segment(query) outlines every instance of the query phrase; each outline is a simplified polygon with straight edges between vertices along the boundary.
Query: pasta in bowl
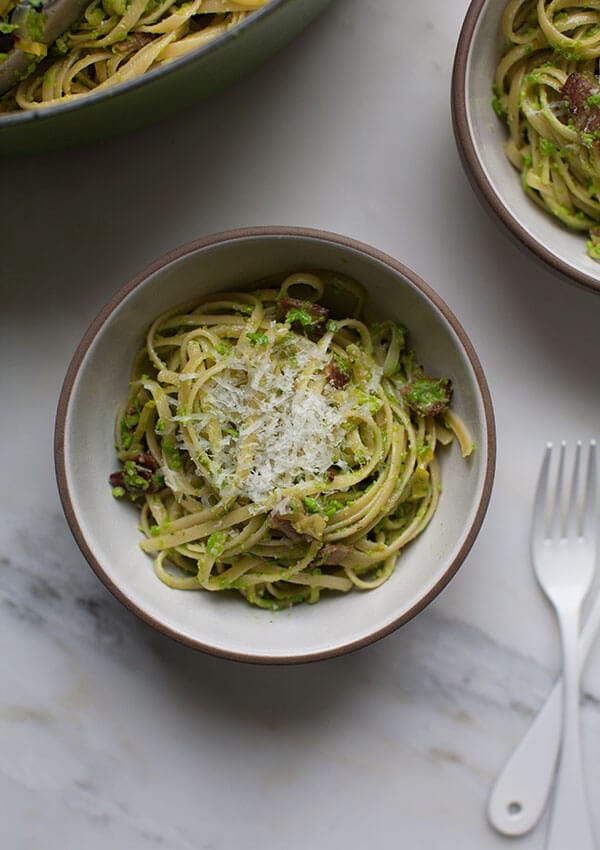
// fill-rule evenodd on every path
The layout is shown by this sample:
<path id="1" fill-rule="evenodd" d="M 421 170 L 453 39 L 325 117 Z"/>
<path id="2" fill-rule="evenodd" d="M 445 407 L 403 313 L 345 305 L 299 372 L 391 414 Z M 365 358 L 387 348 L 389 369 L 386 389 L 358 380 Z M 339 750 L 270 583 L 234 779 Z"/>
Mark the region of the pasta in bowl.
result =
<path id="1" fill-rule="evenodd" d="M 508 159 L 520 173 L 523 189 L 533 201 L 572 230 L 588 234 L 587 253 L 593 260 L 600 260 L 600 89 L 596 77 L 600 46 L 600 13 L 595 4 L 582 2 L 541 4 L 530 0 L 509 0 L 502 18 L 502 31 L 507 44 L 496 70 L 492 104 L 499 118 L 507 123 L 509 135 L 505 148 Z"/>
<path id="2" fill-rule="evenodd" d="M 90 329 L 74 359 L 64 387 L 57 419 L 57 472 L 63 504 L 76 539 L 98 575 L 133 610 L 170 635 L 209 652 L 256 661 L 301 661 L 336 654 L 383 636 L 419 611 L 453 575 L 472 543 L 487 505 L 494 463 L 493 419 L 485 381 L 473 350 L 450 311 L 416 276 L 374 250 L 334 235 L 304 230 L 266 228 L 222 234 L 182 249 L 123 289 Z M 119 468 L 106 478 L 116 464 L 111 436 L 115 414 Z M 97 439 L 102 447 L 86 465 L 82 457 Z M 127 371 L 134 362 L 127 393 Z"/>
<path id="3" fill-rule="evenodd" d="M 236 590 L 255 606 L 277 610 L 304 601 L 317 603 L 323 591 L 377 588 L 393 574 L 400 551 L 427 526 L 437 507 L 441 486 L 437 452 L 457 434 L 466 458 L 475 448 L 467 432 L 451 410 L 451 381 L 426 374 L 408 343 L 407 329 L 389 320 L 368 325 L 359 318 L 365 294 L 356 282 L 336 274 L 314 272 L 286 275 L 280 286 L 217 294 L 202 302 L 168 312 L 153 322 L 135 362 L 129 393 L 117 417 L 116 442 L 122 467 L 110 476 L 114 497 L 143 504 L 141 527 L 146 537 L 141 549 L 154 553 L 157 576 L 176 589 Z M 336 289 L 354 301 L 353 317 L 332 319 L 327 306 L 327 289 Z M 308 298 L 293 297 L 292 292 L 308 289 Z"/>

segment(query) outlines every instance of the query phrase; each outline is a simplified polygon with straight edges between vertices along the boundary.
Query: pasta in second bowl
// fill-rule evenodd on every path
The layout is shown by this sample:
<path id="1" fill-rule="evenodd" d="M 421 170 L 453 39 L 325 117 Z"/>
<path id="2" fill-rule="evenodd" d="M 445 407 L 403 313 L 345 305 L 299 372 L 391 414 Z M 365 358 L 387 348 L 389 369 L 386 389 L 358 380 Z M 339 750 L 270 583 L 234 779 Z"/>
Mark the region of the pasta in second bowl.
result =
<path id="1" fill-rule="evenodd" d="M 598 61 L 584 43 L 573 53 L 579 31 L 594 29 L 591 18 L 599 13 L 588 4 L 542 2 L 473 0 L 464 22 L 456 51 L 452 87 L 452 111 L 457 144 L 467 175 L 477 191 L 518 242 L 572 282 L 600 293 L 600 264 L 593 255 L 599 253 L 591 244 L 586 254 L 586 240 L 595 241 L 593 232 L 600 217 L 594 174 L 600 174 L 599 144 L 581 125 L 586 116 L 576 116 L 580 82 L 591 80 Z"/>
<path id="2" fill-rule="evenodd" d="M 493 419 L 486 385 L 474 352 L 455 318 L 439 298 L 411 272 L 373 249 L 331 234 L 293 229 L 261 228 L 208 237 L 161 260 L 120 292 L 93 324 L 76 353 L 64 386 L 57 421 L 57 473 L 65 511 L 82 551 L 107 586 L 139 615 L 174 638 L 210 652 L 251 661 L 292 662 L 324 657 L 361 646 L 387 633 L 418 612 L 451 578 L 473 542 L 487 505 L 494 465 Z M 136 510 L 127 501 L 143 506 L 141 528 L 146 537 L 141 547 Z M 106 479 L 117 464 L 112 441 L 115 415 L 119 469 Z M 456 432 L 458 444 L 444 447 Z M 409 328 L 409 344 L 400 323 Z"/>

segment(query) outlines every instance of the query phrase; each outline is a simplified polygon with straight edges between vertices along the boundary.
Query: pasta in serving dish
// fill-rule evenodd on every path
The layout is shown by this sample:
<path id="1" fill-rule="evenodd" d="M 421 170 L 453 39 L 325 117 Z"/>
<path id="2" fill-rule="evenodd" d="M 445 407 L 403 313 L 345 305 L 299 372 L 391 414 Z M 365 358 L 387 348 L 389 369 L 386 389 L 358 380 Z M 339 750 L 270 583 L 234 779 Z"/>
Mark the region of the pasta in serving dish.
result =
<path id="1" fill-rule="evenodd" d="M 255 11 L 267 4 L 269 0 L 145 0 L 91 0 L 75 24 L 48 45 L 44 40 L 45 16 L 43 0 L 0 0 L 0 61 L 7 61 L 10 49 L 20 50 L 27 58 L 25 70 L 20 74 L 21 80 L 0 98 L 0 113 L 27 110 L 66 102 L 94 91 L 101 91 L 140 76 L 148 71 L 200 48 L 239 24 Z"/>

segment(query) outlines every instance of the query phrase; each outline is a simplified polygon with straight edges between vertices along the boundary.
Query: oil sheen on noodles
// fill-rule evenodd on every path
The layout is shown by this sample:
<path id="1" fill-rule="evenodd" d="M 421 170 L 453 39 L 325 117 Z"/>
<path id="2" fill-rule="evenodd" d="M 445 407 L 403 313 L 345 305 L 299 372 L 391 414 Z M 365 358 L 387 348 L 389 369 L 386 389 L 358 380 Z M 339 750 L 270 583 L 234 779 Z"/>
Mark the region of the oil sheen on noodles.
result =
<path id="1" fill-rule="evenodd" d="M 400 550 L 424 530 L 436 509 L 440 492 L 439 447 L 457 437 L 464 456 L 473 451 L 470 436 L 449 408 L 452 392 L 450 381 L 426 375 L 409 346 L 406 329 L 390 321 L 369 325 L 359 319 L 364 292 L 354 281 L 326 272 L 297 273 L 253 291 L 221 293 L 163 314 L 152 324 L 134 365 L 129 394 L 117 417 L 116 444 L 122 467 L 110 476 L 114 496 L 141 504 L 142 550 L 154 554 L 156 575 L 171 588 L 237 591 L 253 605 L 273 609 L 319 600 L 321 592 L 376 588 L 391 577 Z"/>
<path id="2" fill-rule="evenodd" d="M 570 228 L 584 232 L 589 230 L 588 253 L 594 259 L 600 259 L 600 231 L 596 228 L 600 222 L 600 90 L 597 79 L 600 50 L 600 3 L 593 0 L 511 0 L 506 6 L 502 19 L 502 33 L 505 39 L 505 50 L 496 70 L 493 105 L 496 112 L 508 124 L 509 134 L 505 155 L 520 173 L 523 187 L 528 196 Z"/>
<path id="3" fill-rule="evenodd" d="M 265 5 L 269 0 L 191 0 L 185 3 L 174 0 L 92 0 L 81 19 L 47 49 L 44 44 L 28 43 L 27 50 L 31 51 L 32 73 L 0 100 L 0 112 L 26 110 L 68 101 L 94 91 L 101 91 L 122 82 L 131 80 L 150 70 L 199 48 L 237 25 L 255 10 Z M 8 0 L 0 0 L 0 9 Z"/>

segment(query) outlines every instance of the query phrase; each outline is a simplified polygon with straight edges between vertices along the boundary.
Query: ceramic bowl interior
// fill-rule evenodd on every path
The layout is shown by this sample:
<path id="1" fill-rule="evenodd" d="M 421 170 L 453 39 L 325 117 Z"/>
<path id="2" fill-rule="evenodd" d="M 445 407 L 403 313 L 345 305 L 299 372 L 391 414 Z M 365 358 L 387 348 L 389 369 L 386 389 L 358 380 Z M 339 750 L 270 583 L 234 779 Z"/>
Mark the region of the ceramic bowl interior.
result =
<path id="1" fill-rule="evenodd" d="M 600 264 L 586 255 L 586 234 L 570 231 L 528 198 L 522 189 L 519 174 L 506 158 L 503 149 L 507 134 L 505 126 L 496 116 L 491 106 L 492 94 L 491 89 L 497 64 L 502 53 L 503 39 L 500 30 L 500 23 L 505 4 L 504 0 L 474 0 L 469 8 L 457 46 L 452 87 L 452 105 L 456 140 L 467 174 L 477 190 L 517 240 L 572 282 L 600 293 Z"/>
<path id="2" fill-rule="evenodd" d="M 451 311 L 417 276 L 387 256 L 359 243 L 330 234 L 295 229 L 262 228 L 213 236 L 175 251 L 125 286 L 95 320 L 76 352 L 64 384 L 57 417 L 56 454 L 59 487 L 67 518 L 84 554 L 101 579 L 128 606 L 154 626 L 189 645 L 232 658 L 261 662 L 298 662 L 334 655 L 366 644 L 398 627 L 428 603 L 455 573 L 474 540 L 485 513 L 493 475 L 495 451 L 493 417 L 486 383 L 473 348 Z M 470 430 L 478 448 L 469 460 L 462 459 L 457 445 L 449 446 L 442 458 L 443 489 L 438 510 L 426 532 L 403 551 L 396 574 L 378 590 L 325 597 L 317 605 L 302 605 L 275 613 L 252 608 L 239 596 L 170 590 L 154 576 L 151 559 L 139 549 L 138 510 L 113 498 L 106 477 L 117 466 L 112 437 L 116 410 L 126 393 L 131 363 L 151 320 L 169 307 L 222 290 L 248 285 L 268 276 L 309 268 L 329 269 L 352 276 L 367 288 L 369 314 L 400 321 L 409 327 L 413 343 L 428 371 L 449 376 L 455 385 L 455 408 Z"/>

